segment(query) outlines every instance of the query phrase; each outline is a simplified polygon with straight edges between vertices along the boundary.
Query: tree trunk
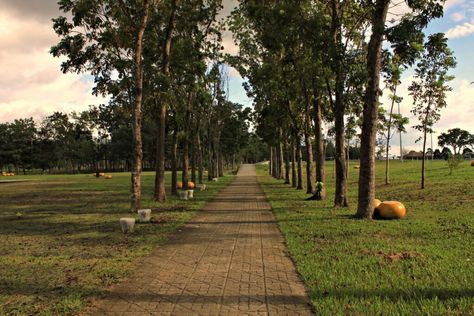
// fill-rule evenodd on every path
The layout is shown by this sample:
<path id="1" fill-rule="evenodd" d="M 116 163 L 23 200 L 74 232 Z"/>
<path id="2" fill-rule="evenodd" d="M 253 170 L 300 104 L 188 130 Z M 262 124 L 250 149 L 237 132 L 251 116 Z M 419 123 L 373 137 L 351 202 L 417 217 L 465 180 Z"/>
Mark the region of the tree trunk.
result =
<path id="1" fill-rule="evenodd" d="M 282 179 L 283 177 L 282 167 L 283 163 L 282 154 L 282 148 L 280 140 L 277 144 L 276 150 L 277 156 L 277 179 Z"/>
<path id="2" fill-rule="evenodd" d="M 187 190 L 188 188 L 189 177 L 188 173 L 189 167 L 189 126 L 191 122 L 191 116 L 193 97 L 193 91 L 189 92 L 186 110 L 185 116 L 184 129 L 183 151 L 182 168 L 182 176 L 183 190 Z"/>
<path id="3" fill-rule="evenodd" d="M 292 165 L 291 163 L 292 175 L 292 187 L 297 187 L 297 183 L 296 166 L 296 157 L 294 140 L 292 140 L 291 149 L 291 157 Z"/>
<path id="4" fill-rule="evenodd" d="M 310 130 L 310 119 L 311 121 L 310 114 L 309 104 L 308 102 L 306 106 L 305 117 L 305 130 L 304 134 L 306 149 L 306 172 L 307 188 L 307 192 L 305 193 L 312 194 L 313 192 L 313 184 L 314 180 L 312 168 L 313 155 L 312 150 L 312 146 L 309 132 Z"/>
<path id="5" fill-rule="evenodd" d="M 172 140 L 171 159 L 171 173 L 172 175 L 171 192 L 173 195 L 177 195 L 177 158 L 178 136 L 178 131 L 177 124 L 175 121 L 175 126 L 173 132 Z"/>
<path id="6" fill-rule="evenodd" d="M 288 143 L 285 139 L 284 144 L 285 170 L 285 184 L 290 184 L 290 153 L 288 147 Z"/>
<path id="7" fill-rule="evenodd" d="M 335 142 L 336 186 L 335 191 L 334 206 L 348 206 L 347 191 L 346 165 L 345 148 L 345 133 L 344 118 L 345 106 L 343 98 L 344 92 L 344 68 L 342 62 L 343 55 L 340 51 L 341 42 L 342 40 L 340 15 L 341 11 L 339 0 L 332 0 L 331 5 L 332 14 L 331 19 L 331 54 L 333 58 L 332 68 L 335 75 L 335 100 L 333 109 L 335 124 Z"/>
<path id="8" fill-rule="evenodd" d="M 155 187 L 154 194 L 154 199 L 160 202 L 164 202 L 166 200 L 165 181 L 165 162 L 166 130 L 167 104 L 161 102 L 159 109 L 159 122 L 158 143 L 156 165 Z M 175 26 L 175 21 L 176 11 L 180 1 L 178 0 L 174 0 L 166 31 L 166 35 L 164 44 L 162 73 L 165 77 L 169 77 L 170 73 L 170 59 L 172 36 Z"/>
<path id="9" fill-rule="evenodd" d="M 400 147 L 400 160 L 403 164 L 403 153 L 402 136 L 402 132 L 399 131 Z M 398 113 L 400 116 L 400 101 L 398 104 Z"/>
<path id="10" fill-rule="evenodd" d="M 427 130 L 425 126 L 424 130 L 423 143 L 423 150 L 422 161 L 422 165 L 421 184 L 421 189 L 424 189 L 425 187 L 425 169 L 426 151 L 426 142 Z"/>
<path id="11" fill-rule="evenodd" d="M 297 190 L 302 190 L 303 188 L 303 183 L 302 166 L 301 147 L 299 136 L 296 136 L 296 151 L 297 169 L 297 173 L 298 177 L 297 182 Z"/>
<path id="12" fill-rule="evenodd" d="M 335 120 L 335 147 L 336 151 L 335 156 L 336 187 L 335 193 L 334 206 L 339 207 L 343 206 L 344 207 L 348 207 L 347 190 L 346 163 L 345 144 L 344 116 L 344 106 L 338 103 L 342 103 L 342 93 L 338 97 L 339 92 L 336 92 L 336 103 Z"/>
<path id="13" fill-rule="evenodd" d="M 224 157 L 223 155 L 219 150 L 218 155 L 218 159 L 219 163 L 218 164 L 219 166 L 218 171 L 218 175 L 219 177 L 223 177 L 224 175 Z"/>
<path id="14" fill-rule="evenodd" d="M 387 135 L 386 139 L 387 139 L 386 148 L 386 152 L 385 173 L 385 183 L 387 186 L 390 182 L 389 175 L 389 150 L 390 146 L 391 134 L 390 136 L 391 130 L 392 116 L 395 100 L 396 92 L 397 88 L 395 85 L 394 94 L 391 104 L 391 108 L 389 114 L 389 119 L 387 129 Z"/>
<path id="15" fill-rule="evenodd" d="M 322 119 L 321 106 L 319 98 L 315 98 L 313 103 L 314 113 L 314 129 L 315 139 L 316 149 L 315 147 L 316 155 L 316 181 L 325 183 L 325 151 L 324 138 L 322 132 Z"/>
<path id="16" fill-rule="evenodd" d="M 143 152 L 142 149 L 142 137 L 141 133 L 142 119 L 143 82 L 142 46 L 143 42 L 143 37 L 148 21 L 149 7 L 150 5 L 148 0 L 143 0 L 143 14 L 141 24 L 138 30 L 135 48 L 135 54 L 134 58 L 135 64 L 135 103 L 132 110 L 133 153 L 133 169 L 131 175 L 131 211 L 136 212 L 141 206 L 141 172 Z"/>
<path id="17" fill-rule="evenodd" d="M 269 174 L 272 175 L 273 175 L 273 165 L 274 163 L 273 150 L 271 146 L 269 147 L 270 151 L 270 155 L 269 168 Z"/>
<path id="18" fill-rule="evenodd" d="M 278 159 L 276 152 L 276 147 L 271 146 L 272 152 L 272 158 L 273 156 L 272 163 L 272 177 L 277 178 Z"/>
<path id="19" fill-rule="evenodd" d="M 212 181 L 213 177 L 213 153 L 212 144 L 211 127 L 211 123 L 209 120 L 208 125 L 208 139 L 207 137 L 208 143 L 208 159 L 207 163 L 208 175 L 208 181 Z"/>
<path id="20" fill-rule="evenodd" d="M 426 151 L 427 133 L 428 121 L 431 104 L 431 95 L 430 95 L 426 112 L 425 119 L 423 123 L 423 149 L 422 164 L 421 185 L 421 189 L 425 189 L 425 169 Z M 454 152 L 456 152 L 456 150 L 454 147 Z"/>
<path id="21" fill-rule="evenodd" d="M 196 148 L 197 154 L 198 174 L 198 180 L 199 184 L 203 184 L 204 182 L 203 178 L 204 178 L 203 158 L 203 154 L 201 146 L 200 132 L 199 128 L 197 131 L 196 142 L 197 146 Z"/>
<path id="22" fill-rule="evenodd" d="M 198 146 L 197 145 L 198 141 L 199 129 L 199 120 L 197 120 L 193 136 L 192 146 L 191 161 L 191 181 L 196 184 L 196 173 L 197 155 Z"/>
<path id="23" fill-rule="evenodd" d="M 195 147 L 194 136 L 193 139 L 193 143 L 191 149 L 191 159 L 190 163 L 191 171 L 191 182 L 196 183 L 196 156 Z"/>
<path id="24" fill-rule="evenodd" d="M 366 89 L 363 116 L 363 123 L 361 137 L 361 150 L 359 180 L 358 205 L 356 216 L 360 218 L 372 218 L 374 209 L 373 201 L 375 197 L 375 154 L 379 99 L 379 86 L 381 66 L 381 52 L 385 22 L 390 0 L 377 0 L 372 19 L 372 33 L 368 48 L 367 63 L 367 72 L 369 76 L 368 84 Z"/>

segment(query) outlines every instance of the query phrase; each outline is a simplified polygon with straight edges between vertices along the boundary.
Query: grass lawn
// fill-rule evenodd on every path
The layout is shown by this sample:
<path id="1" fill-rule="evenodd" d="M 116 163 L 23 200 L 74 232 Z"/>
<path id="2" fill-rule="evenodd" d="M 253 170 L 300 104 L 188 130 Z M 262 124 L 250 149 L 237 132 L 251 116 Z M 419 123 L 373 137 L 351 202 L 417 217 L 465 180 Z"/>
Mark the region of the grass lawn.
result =
<path id="1" fill-rule="evenodd" d="M 168 235 L 186 222 L 199 209 L 223 187 L 233 179 L 232 175 L 225 176 L 218 182 L 207 183 L 207 191 L 196 192 L 194 201 L 179 201 L 168 193 L 168 202 L 161 204 L 151 200 L 155 174 L 146 171 L 142 178 L 142 208 L 152 208 L 153 224 L 136 224 L 135 233 L 126 236 L 120 232 L 119 217 L 129 217 L 130 173 L 114 173 L 112 179 L 96 178 L 90 175 L 18 176 L 6 178 L 0 176 L 0 180 L 29 180 L 24 182 L 0 183 L 0 315 L 54 315 L 75 314 L 85 307 L 91 298 L 100 294 L 110 285 L 117 282 L 133 269 L 137 258 L 147 255 L 156 245 L 165 241 Z"/>
<path id="2" fill-rule="evenodd" d="M 334 181 L 332 162 L 328 162 L 327 171 L 328 200 L 322 201 L 305 201 L 306 194 L 268 176 L 268 166 L 258 165 L 259 181 L 272 205 L 281 229 L 286 238 L 290 254 L 307 286 L 317 315 L 474 315 L 474 167 L 465 161 L 450 175 L 445 161 L 427 161 L 426 189 L 420 190 L 421 161 L 393 161 L 391 165 L 392 184 L 384 185 L 384 162 L 377 162 L 377 197 L 381 200 L 398 200 L 405 204 L 407 211 L 407 219 L 392 221 L 376 221 L 358 220 L 351 217 L 356 212 L 358 170 L 354 169 L 356 162 L 351 162 L 349 178 L 350 207 L 346 209 L 333 209 Z"/>

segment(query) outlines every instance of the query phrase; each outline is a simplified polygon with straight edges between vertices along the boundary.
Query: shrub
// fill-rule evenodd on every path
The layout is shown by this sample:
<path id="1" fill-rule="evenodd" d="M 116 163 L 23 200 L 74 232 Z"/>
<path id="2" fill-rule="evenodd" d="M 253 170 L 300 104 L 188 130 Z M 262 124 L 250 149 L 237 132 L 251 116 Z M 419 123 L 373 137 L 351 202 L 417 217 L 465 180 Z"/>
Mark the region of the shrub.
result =
<path id="1" fill-rule="evenodd" d="M 454 169 L 456 169 L 463 160 L 464 160 L 462 156 L 457 154 L 455 155 L 450 155 L 447 160 L 448 167 L 450 171 L 449 174 L 451 175 Z"/>

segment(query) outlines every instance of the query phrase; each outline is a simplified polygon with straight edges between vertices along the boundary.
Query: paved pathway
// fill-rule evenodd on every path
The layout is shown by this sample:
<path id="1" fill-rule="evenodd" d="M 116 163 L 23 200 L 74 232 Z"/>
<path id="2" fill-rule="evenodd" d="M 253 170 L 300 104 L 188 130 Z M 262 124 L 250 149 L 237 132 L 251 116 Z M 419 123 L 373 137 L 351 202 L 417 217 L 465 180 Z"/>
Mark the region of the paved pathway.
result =
<path id="1" fill-rule="evenodd" d="M 256 180 L 254 165 L 242 165 L 236 180 L 227 187 L 179 232 L 172 236 L 166 244 L 156 249 L 150 256 L 143 260 L 143 269 L 137 270 L 132 277 L 113 288 L 105 299 L 97 303 L 98 310 L 93 315 L 312 315 L 306 291 L 298 277 L 292 262 L 285 254 L 284 240 L 277 226 L 269 204 Z"/>

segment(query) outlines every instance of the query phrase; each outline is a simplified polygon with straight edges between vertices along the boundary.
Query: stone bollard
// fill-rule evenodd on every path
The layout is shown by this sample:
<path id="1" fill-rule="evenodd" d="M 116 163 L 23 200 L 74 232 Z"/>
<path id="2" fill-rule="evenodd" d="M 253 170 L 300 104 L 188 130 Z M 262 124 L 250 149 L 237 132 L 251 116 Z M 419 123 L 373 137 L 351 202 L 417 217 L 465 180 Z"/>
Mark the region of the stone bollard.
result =
<path id="1" fill-rule="evenodd" d="M 135 222 L 135 218 L 120 218 L 120 223 L 122 230 L 123 233 L 132 233 L 134 229 Z"/>
<path id="2" fill-rule="evenodd" d="M 151 218 L 151 209 L 141 209 L 143 210 L 138 210 L 139 220 L 139 221 L 143 223 L 148 222 L 150 222 Z"/>
<path id="3" fill-rule="evenodd" d="M 188 190 L 187 193 L 188 193 L 188 197 L 189 199 L 193 199 L 194 197 L 193 193 L 194 195 L 194 190 Z"/>
<path id="4" fill-rule="evenodd" d="M 180 190 L 179 193 L 180 200 L 188 200 L 188 192 L 184 190 Z"/>

